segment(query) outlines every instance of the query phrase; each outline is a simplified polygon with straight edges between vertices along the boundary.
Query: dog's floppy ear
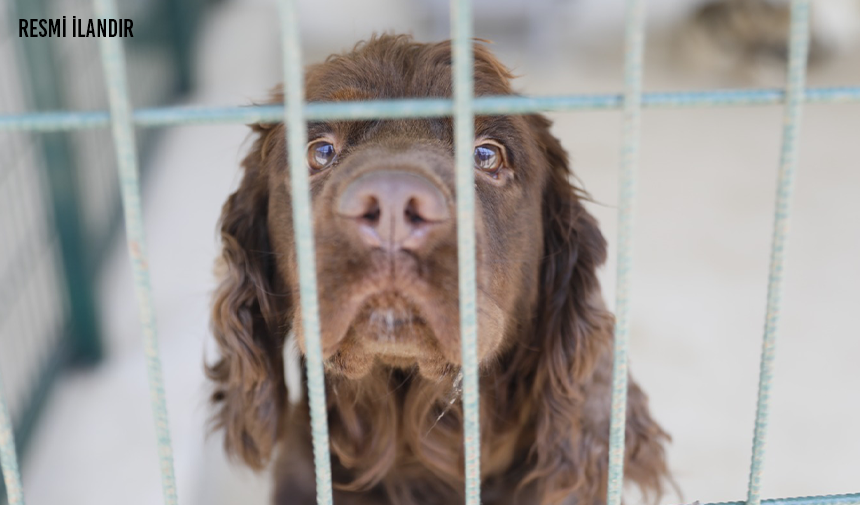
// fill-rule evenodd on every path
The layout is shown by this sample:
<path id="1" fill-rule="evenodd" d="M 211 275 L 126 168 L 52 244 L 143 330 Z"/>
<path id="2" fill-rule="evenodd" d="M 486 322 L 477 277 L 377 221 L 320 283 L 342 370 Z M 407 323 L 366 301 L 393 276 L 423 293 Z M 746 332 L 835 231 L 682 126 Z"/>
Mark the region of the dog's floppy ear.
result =
<path id="1" fill-rule="evenodd" d="M 550 122 L 542 116 L 530 116 L 530 122 L 535 136 L 544 155 L 548 173 L 543 199 L 544 250 L 540 273 L 539 297 L 532 348 L 536 349 L 526 361 L 529 375 L 534 377 L 531 394 L 536 412 L 536 443 L 532 450 L 534 467 L 523 483 L 539 485 L 543 503 L 556 503 L 571 495 L 593 497 L 604 496 L 606 483 L 609 403 L 595 402 L 594 398 L 609 398 L 614 317 L 605 307 L 596 270 L 606 261 L 607 245 L 595 219 L 584 207 L 586 193 L 572 184 L 567 154 L 559 142 L 549 131 Z M 627 431 L 627 475 L 647 490 L 659 491 L 661 478 L 666 472 L 662 446 L 665 434 L 650 417 L 644 395 L 633 383 L 630 389 Z M 643 467 L 644 460 L 653 465 L 650 469 Z"/>
<path id="2" fill-rule="evenodd" d="M 225 447 L 230 454 L 239 456 L 254 469 L 266 465 L 276 440 L 286 394 L 281 353 L 287 331 L 277 318 L 281 315 L 291 313 L 289 294 L 275 294 L 275 256 L 270 245 L 267 220 L 269 194 L 267 174 L 263 166 L 269 136 L 274 133 L 268 128 L 255 126 L 258 137 L 243 163 L 244 175 L 238 190 L 229 197 L 222 210 L 221 223 L 222 254 L 218 265 L 220 284 L 214 292 L 211 325 L 220 353 L 220 360 L 207 368 L 207 375 L 216 384 L 212 400 L 217 409 L 214 420 L 216 427 L 225 430 Z"/>

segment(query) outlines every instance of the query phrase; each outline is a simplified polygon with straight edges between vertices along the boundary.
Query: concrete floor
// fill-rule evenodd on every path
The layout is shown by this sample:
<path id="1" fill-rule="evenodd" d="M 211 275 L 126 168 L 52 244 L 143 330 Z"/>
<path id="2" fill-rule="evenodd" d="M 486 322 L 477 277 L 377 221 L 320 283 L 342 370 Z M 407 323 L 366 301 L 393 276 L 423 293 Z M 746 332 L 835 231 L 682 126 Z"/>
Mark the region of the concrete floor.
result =
<path id="1" fill-rule="evenodd" d="M 662 502 L 743 500 L 748 476 L 782 115 L 780 107 L 646 111 L 644 115 L 637 215 L 631 351 L 632 369 L 650 395 L 655 414 L 674 438 L 669 459 L 684 496 L 665 496 Z M 805 109 L 799 170 L 790 243 L 763 493 L 767 497 L 860 492 L 860 327 L 855 314 L 860 303 L 860 105 L 815 105 Z M 144 200 L 152 274 L 181 504 L 266 503 L 268 479 L 225 461 L 218 435 L 206 437 L 207 393 L 201 363 L 215 351 L 208 332 L 208 304 L 217 247 L 215 225 L 223 201 L 238 182 L 238 163 L 247 147 L 245 126 L 178 127 L 167 130 L 156 148 Z M 123 243 L 119 242 L 100 283 L 110 357 L 95 370 L 66 374 L 55 391 L 24 467 L 28 503 L 32 504 L 151 504 L 161 502 L 157 460 L 131 275 Z M 209 18 L 199 46 L 198 72 L 202 84 L 190 103 L 216 105 L 246 104 L 280 81 L 278 15 L 269 2 L 222 3 Z M 543 60 L 517 50 L 523 40 L 515 33 L 482 31 L 479 17 L 478 35 L 496 39 L 497 53 L 522 76 L 517 87 L 530 94 L 619 91 L 621 85 L 621 53 L 616 43 L 593 39 Z M 619 161 L 621 124 L 618 112 L 554 114 L 556 132 L 573 157 L 576 172 L 599 204 L 592 207 L 612 245 L 615 241 L 617 168 Z M 413 30 L 421 39 L 438 28 L 412 21 L 402 1 L 374 0 L 386 17 L 374 20 L 357 10 L 344 13 L 345 26 L 324 26 L 335 38 L 320 37 L 311 25 L 304 33 L 312 60 L 384 27 Z M 649 39 L 646 90 L 679 90 L 772 84 L 768 81 L 746 82 L 687 72 L 670 49 L 677 43 L 659 32 Z M 860 84 L 860 50 L 813 72 L 811 85 Z M 607 299 L 613 302 L 614 259 L 602 271 Z"/>

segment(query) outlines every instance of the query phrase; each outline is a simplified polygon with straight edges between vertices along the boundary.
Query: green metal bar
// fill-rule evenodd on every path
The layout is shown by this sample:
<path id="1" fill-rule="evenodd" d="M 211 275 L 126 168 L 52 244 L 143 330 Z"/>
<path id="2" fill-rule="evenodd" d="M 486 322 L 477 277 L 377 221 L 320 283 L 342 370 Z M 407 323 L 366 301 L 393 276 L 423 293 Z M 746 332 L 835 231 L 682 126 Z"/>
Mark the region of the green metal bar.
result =
<path id="1" fill-rule="evenodd" d="M 617 269 L 616 316 L 612 384 L 607 505 L 620 505 L 623 489 L 628 376 L 628 353 L 630 306 L 630 291 L 633 249 L 633 225 L 640 136 L 640 117 L 642 97 L 642 71 L 644 44 L 644 2 L 640 0 L 627 0 L 625 42 L 625 78 L 623 143 L 619 181 L 618 250 Z"/>
<path id="2" fill-rule="evenodd" d="M 0 376 L 0 468 L 2 470 L 6 491 L 6 497 L 9 505 L 24 505 L 24 499 L 17 459 L 14 434 L 12 428 L 12 423 L 9 414 L 4 394 L 2 376 Z"/>
<path id="3" fill-rule="evenodd" d="M 300 33 L 294 0 L 280 0 L 281 26 L 283 49 L 284 82 L 286 97 L 281 113 L 285 120 L 289 163 L 293 221 L 298 262 L 302 327 L 305 345 L 305 354 L 315 469 L 317 504 L 322 505 L 331 505 L 333 501 L 331 468 L 323 357 L 321 346 L 313 226 L 310 204 L 310 191 L 308 170 L 305 159 L 307 139 L 307 123 L 303 115 L 304 91 L 304 74 L 301 57 Z"/>
<path id="4" fill-rule="evenodd" d="M 480 462 L 479 382 L 478 378 L 477 337 L 478 326 L 477 313 L 475 197 L 475 178 L 473 157 L 475 134 L 473 102 L 474 86 L 473 68 L 474 64 L 472 33 L 472 13 L 470 0 L 451 0 L 455 160 L 456 166 L 456 186 L 460 332 L 462 358 L 461 371 L 463 379 L 463 418 L 465 461 L 465 504 L 470 505 L 480 505 L 480 489 L 481 485 Z"/>
<path id="5" fill-rule="evenodd" d="M 160 7 L 167 11 L 163 14 L 167 19 L 172 51 L 172 56 L 177 77 L 179 93 L 187 93 L 192 89 L 193 73 L 194 68 L 193 55 L 194 39 L 199 17 L 195 11 L 199 9 L 199 0 L 184 0 L 183 1 L 165 2 Z"/>
<path id="6" fill-rule="evenodd" d="M 761 356 L 757 407 L 747 501 L 747 505 L 760 505 L 761 478 L 766 447 L 766 436 L 768 421 L 770 393 L 773 377 L 775 350 L 783 285 L 783 276 L 790 219 L 790 207 L 794 191 L 798 151 L 798 139 L 801 120 L 803 92 L 805 81 L 810 26 L 809 11 L 809 0 L 792 0 L 791 13 L 788 79 L 786 93 L 787 100 L 784 114 L 782 148 L 778 181 L 768 286 L 767 311 Z"/>
<path id="7" fill-rule="evenodd" d="M 311 121 L 385 119 L 452 116 L 454 107 L 452 99 L 397 99 L 385 100 L 342 102 L 312 102 L 304 105 L 304 118 Z M 242 107 L 174 107 L 137 109 L 133 113 L 133 123 L 140 127 L 152 127 L 233 123 L 275 123 L 283 120 L 283 105 L 259 105 Z M 613 110 L 621 108 L 624 102 L 623 95 L 613 94 L 532 97 L 522 96 L 489 96 L 473 98 L 473 112 L 480 115 L 523 114 L 543 112 L 559 112 Z M 649 109 L 777 105 L 785 102 L 785 90 L 743 90 L 646 93 L 642 95 L 642 107 Z M 107 127 L 111 121 L 107 111 L 87 111 L 73 112 L 59 111 L 13 115 L 0 115 L 0 131 L 13 131 L 22 130 L 43 132 L 76 130 Z M 803 101 L 809 104 L 860 104 L 860 87 L 810 88 L 804 92 Z"/>
<path id="8" fill-rule="evenodd" d="M 126 64 L 120 38 L 98 38 L 110 104 L 112 132 L 116 151 L 129 254 L 133 268 L 135 288 L 138 300 L 151 399 L 157 439 L 162 488 L 165 505 L 177 505 L 177 495 L 165 394 L 156 333 L 156 326 L 145 241 L 135 139 L 131 115 L 131 106 L 126 78 Z M 117 18 L 117 10 L 115 0 L 94 0 L 94 8 L 98 18 Z"/>

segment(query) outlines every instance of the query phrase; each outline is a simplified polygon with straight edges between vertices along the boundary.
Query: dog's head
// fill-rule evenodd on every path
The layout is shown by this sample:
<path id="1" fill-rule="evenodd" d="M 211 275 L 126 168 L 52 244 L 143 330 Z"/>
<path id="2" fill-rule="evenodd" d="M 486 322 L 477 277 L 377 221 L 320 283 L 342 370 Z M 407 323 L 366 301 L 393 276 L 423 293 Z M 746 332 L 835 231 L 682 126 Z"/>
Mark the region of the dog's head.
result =
<path id="1" fill-rule="evenodd" d="M 426 378 L 439 378 L 459 370 L 460 352 L 456 201 L 453 126 L 451 117 L 420 119 L 315 122 L 309 125 L 306 168 L 310 174 L 322 343 L 327 374 L 357 381 L 378 367 L 415 369 Z M 577 394 L 575 382 L 592 371 L 598 348 L 605 348 L 611 337 L 612 318 L 602 305 L 595 270 L 604 261 L 606 244 L 594 220 L 583 207 L 581 192 L 571 185 L 567 155 L 549 129 L 550 122 L 538 115 L 476 117 L 473 149 L 477 267 L 478 358 L 483 365 L 501 362 L 506 355 L 512 367 L 520 367 L 535 391 L 546 411 L 534 412 L 548 444 L 570 432 L 570 426 L 549 427 Z M 210 375 L 219 385 L 215 400 L 224 400 L 218 419 L 227 430 L 228 445 L 256 467 L 265 461 L 278 432 L 278 420 L 285 401 L 281 353 L 287 333 L 294 332 L 300 347 L 304 347 L 284 125 L 255 125 L 256 140 L 244 163 L 244 180 L 224 206 L 222 218 L 222 282 L 214 297 L 213 327 L 223 358 L 210 369 Z M 380 36 L 310 68 L 305 79 L 308 101 L 342 101 L 452 96 L 450 43 L 420 44 L 407 37 Z M 475 44 L 475 95 L 511 95 L 510 74 L 482 44 Z M 272 99 L 279 103 L 284 97 L 277 91 Z"/>
<path id="2" fill-rule="evenodd" d="M 310 126 L 307 163 L 311 178 L 323 351 L 331 372 L 358 378 L 378 364 L 401 367 L 417 366 L 423 376 L 440 376 L 460 364 L 456 199 L 452 119 L 444 118 L 314 123 Z M 542 252 L 542 195 L 549 173 L 541 139 L 543 126 L 526 117 L 477 117 L 473 152 L 476 198 L 479 358 L 483 360 L 502 349 L 508 335 L 519 330 L 536 302 L 538 269 Z M 384 37 L 372 40 L 346 56 L 333 57 L 309 71 L 307 85 L 309 101 L 363 100 L 414 97 L 448 97 L 451 89 L 450 46 L 446 44 L 425 45 Z M 268 132 L 264 166 L 268 196 L 268 232 L 279 281 L 288 292 L 297 293 L 291 213 L 283 128 L 277 127 Z M 481 46 L 477 46 L 475 72 L 478 94 L 511 94 L 508 72 Z M 294 317 L 288 323 L 295 332 L 300 346 L 305 342 L 300 317 Z"/>

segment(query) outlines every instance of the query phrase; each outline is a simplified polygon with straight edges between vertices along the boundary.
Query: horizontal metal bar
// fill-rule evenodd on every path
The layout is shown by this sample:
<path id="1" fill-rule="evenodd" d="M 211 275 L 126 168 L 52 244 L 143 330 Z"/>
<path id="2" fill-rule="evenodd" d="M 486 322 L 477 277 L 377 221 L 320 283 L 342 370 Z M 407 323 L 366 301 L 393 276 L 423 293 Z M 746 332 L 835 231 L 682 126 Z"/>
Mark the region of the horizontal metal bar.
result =
<path id="1" fill-rule="evenodd" d="M 854 493 L 850 494 L 829 495 L 787 498 L 781 498 L 760 500 L 762 505 L 860 505 L 860 493 Z M 730 502 L 719 502 L 704 504 L 705 505 L 746 505 L 746 501 L 734 501 Z"/>
<path id="2" fill-rule="evenodd" d="M 400 99 L 356 102 L 313 102 L 305 105 L 304 115 L 309 121 L 379 119 L 450 116 L 453 112 L 453 104 L 451 99 Z M 156 127 L 201 124 L 280 122 L 283 118 L 283 104 L 225 107 L 172 107 L 139 109 L 133 112 L 133 124 L 142 127 Z M 495 96 L 474 98 L 474 110 L 477 115 L 520 114 L 553 111 L 559 112 L 621 109 L 624 98 L 619 94 L 594 94 L 533 97 L 519 96 Z M 642 108 L 680 108 L 774 105 L 785 102 L 785 91 L 777 89 L 755 90 L 694 91 L 646 93 L 642 95 Z M 15 115 L 0 115 L 0 131 L 64 131 L 107 127 L 110 123 L 109 111 L 83 111 L 79 112 L 46 112 Z M 803 100 L 809 104 L 833 104 L 860 103 L 860 86 L 806 89 Z"/>

